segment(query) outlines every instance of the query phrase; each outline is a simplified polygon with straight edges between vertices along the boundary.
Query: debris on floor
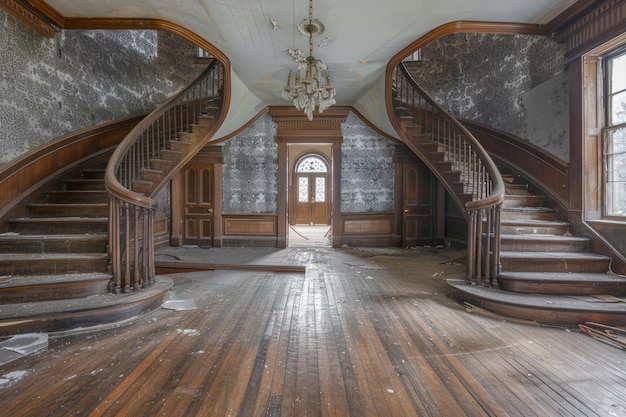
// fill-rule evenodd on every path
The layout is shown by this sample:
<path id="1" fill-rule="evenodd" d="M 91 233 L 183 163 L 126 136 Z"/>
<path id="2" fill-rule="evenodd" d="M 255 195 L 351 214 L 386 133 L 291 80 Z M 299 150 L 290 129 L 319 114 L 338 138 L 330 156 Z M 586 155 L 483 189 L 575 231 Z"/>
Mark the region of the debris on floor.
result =
<path id="1" fill-rule="evenodd" d="M 18 358 L 47 348 L 48 344 L 48 334 L 44 333 L 29 333 L 16 335 L 4 341 L 0 342 L 0 365 L 11 361 Z"/>

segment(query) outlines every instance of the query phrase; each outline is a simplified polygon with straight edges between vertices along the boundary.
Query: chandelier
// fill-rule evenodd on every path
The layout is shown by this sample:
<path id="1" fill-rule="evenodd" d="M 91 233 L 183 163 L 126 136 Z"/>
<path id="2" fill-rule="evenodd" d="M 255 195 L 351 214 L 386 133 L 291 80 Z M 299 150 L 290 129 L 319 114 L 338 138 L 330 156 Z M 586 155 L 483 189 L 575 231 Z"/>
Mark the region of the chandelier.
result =
<path id="1" fill-rule="evenodd" d="M 313 37 L 323 34 L 324 26 L 319 20 L 312 18 L 313 11 L 312 0 L 309 0 L 309 11 L 308 20 L 304 19 L 297 27 L 300 33 L 309 38 L 309 55 L 305 58 L 301 51 L 293 50 L 288 51 L 298 63 L 295 73 L 295 79 L 292 87 L 292 69 L 288 73 L 287 85 L 283 88 L 282 97 L 287 100 L 292 100 L 296 108 L 305 112 L 309 120 L 313 120 L 313 113 L 316 108 L 321 113 L 335 103 L 335 89 L 331 82 L 327 66 L 320 60 L 316 59 L 313 55 Z"/>

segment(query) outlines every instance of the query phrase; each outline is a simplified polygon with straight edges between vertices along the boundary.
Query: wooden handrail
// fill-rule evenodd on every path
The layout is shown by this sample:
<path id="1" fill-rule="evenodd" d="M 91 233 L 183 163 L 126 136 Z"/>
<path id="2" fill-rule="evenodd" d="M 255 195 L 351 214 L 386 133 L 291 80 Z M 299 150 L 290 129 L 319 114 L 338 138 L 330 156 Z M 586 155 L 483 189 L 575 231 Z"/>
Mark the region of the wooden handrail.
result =
<path id="1" fill-rule="evenodd" d="M 444 185 L 458 206 L 462 208 L 468 224 L 468 279 L 477 282 L 486 277 L 492 285 L 500 269 L 499 252 L 500 230 L 500 207 L 504 199 L 504 182 L 495 164 L 486 151 L 469 131 L 456 118 L 451 115 L 422 88 L 411 75 L 401 62 L 395 72 L 395 82 L 393 90 L 394 111 L 391 120 L 396 130 L 404 141 L 423 161 Z"/>
<path id="2" fill-rule="evenodd" d="M 110 197 L 109 230 L 109 248 L 113 278 L 111 286 L 117 294 L 150 285 L 154 276 L 154 251 L 153 240 L 154 216 L 157 205 L 155 196 L 168 182 L 175 173 L 203 147 L 217 130 L 224 117 L 222 110 L 225 78 L 224 67 L 218 60 L 213 60 L 204 72 L 186 88 L 166 101 L 137 125 L 116 149 L 108 163 L 105 174 L 105 185 Z"/>

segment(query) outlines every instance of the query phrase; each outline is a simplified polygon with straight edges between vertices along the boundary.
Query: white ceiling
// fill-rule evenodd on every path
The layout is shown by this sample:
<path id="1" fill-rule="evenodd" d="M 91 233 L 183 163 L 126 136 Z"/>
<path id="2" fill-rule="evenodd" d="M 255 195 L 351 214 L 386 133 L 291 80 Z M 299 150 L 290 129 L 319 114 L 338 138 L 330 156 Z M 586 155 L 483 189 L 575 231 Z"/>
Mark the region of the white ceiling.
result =
<path id="1" fill-rule="evenodd" d="M 458 20 L 528 23 L 545 23 L 576 1 L 573 0 L 313 0 L 313 17 L 319 19 L 325 26 L 324 34 L 315 38 L 314 55 L 328 65 L 333 83 L 337 91 L 337 105 L 355 105 L 383 77 L 387 62 L 399 51 L 426 33 L 443 24 Z M 229 57 L 234 72 L 246 89 L 264 105 L 282 105 L 287 104 L 280 96 L 290 68 L 296 64 L 286 51 L 290 48 L 306 52 L 309 40 L 297 31 L 296 26 L 308 16 L 308 0 L 47 0 L 49 4 L 66 17 L 94 17 L 155 18 L 167 20 L 187 28 L 201 36 Z M 333 38 L 322 46 L 317 46 L 324 37 Z M 279 25 L 275 31 L 269 20 L 275 20 Z"/>

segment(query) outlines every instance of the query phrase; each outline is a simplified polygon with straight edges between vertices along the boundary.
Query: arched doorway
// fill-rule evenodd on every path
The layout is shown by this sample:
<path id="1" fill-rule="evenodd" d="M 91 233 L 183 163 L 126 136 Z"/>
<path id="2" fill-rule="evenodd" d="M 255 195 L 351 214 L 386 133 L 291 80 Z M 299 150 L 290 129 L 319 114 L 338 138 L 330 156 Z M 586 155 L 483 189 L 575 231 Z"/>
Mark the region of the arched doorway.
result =
<path id="1" fill-rule="evenodd" d="M 330 198 L 330 179 L 329 175 L 330 171 L 330 165 L 324 156 L 318 153 L 308 153 L 298 158 L 294 166 L 293 181 L 295 190 L 294 195 L 295 201 L 292 225 L 330 225 L 330 215 L 331 211 Z"/>

